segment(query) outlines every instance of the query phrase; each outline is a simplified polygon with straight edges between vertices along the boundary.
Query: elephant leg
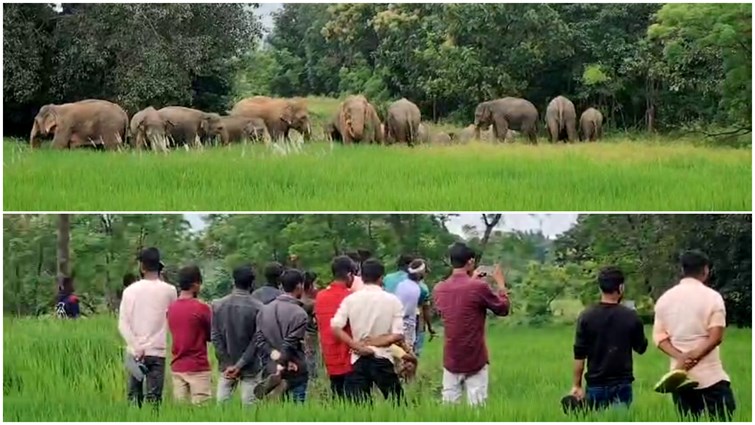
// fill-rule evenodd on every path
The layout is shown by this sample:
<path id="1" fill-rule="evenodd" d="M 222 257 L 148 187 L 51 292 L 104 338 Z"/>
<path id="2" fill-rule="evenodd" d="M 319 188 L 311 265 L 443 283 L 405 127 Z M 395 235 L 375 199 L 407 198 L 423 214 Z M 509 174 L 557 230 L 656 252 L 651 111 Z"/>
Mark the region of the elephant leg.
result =
<path id="1" fill-rule="evenodd" d="M 57 128 L 54 135 L 52 146 L 56 149 L 65 149 L 70 148 L 70 139 L 72 135 L 72 132 L 70 128 Z"/>
<path id="2" fill-rule="evenodd" d="M 559 136 L 559 126 L 555 119 L 550 119 L 547 121 L 547 125 L 551 143 L 554 143 L 558 142 Z"/>
<path id="3" fill-rule="evenodd" d="M 576 126 L 574 123 L 568 123 L 567 126 L 567 133 L 568 141 L 572 143 L 576 141 L 577 137 L 577 133 Z"/>
<path id="4" fill-rule="evenodd" d="M 494 118 L 493 127 L 492 131 L 494 139 L 498 141 L 505 142 L 505 136 L 508 131 L 509 126 L 507 120 L 503 116 L 499 116 Z"/>
<path id="5" fill-rule="evenodd" d="M 530 123 L 527 127 L 523 128 L 523 132 L 527 132 L 526 133 L 531 144 L 536 145 L 537 143 L 537 127 L 535 123 Z"/>

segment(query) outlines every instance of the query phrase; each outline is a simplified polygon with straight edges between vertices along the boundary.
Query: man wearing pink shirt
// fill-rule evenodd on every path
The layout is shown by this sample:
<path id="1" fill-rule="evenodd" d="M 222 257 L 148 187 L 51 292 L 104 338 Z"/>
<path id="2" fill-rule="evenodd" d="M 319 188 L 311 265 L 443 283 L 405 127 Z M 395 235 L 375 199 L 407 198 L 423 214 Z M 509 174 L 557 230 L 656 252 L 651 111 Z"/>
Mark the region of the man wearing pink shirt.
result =
<path id="1" fill-rule="evenodd" d="M 665 292 L 656 302 L 653 332 L 654 341 L 658 348 L 671 358 L 670 366 L 672 370 L 677 369 L 687 370 L 690 379 L 698 383 L 697 387 L 681 390 L 673 393 L 673 400 L 676 407 L 682 415 L 697 419 L 704 413 L 708 414 L 718 421 L 730 420 L 736 407 L 733 393 L 730 386 L 730 379 L 723 368 L 718 347 L 722 341 L 726 324 L 724 300 L 719 293 L 705 285 L 710 275 L 710 262 L 707 256 L 699 251 L 688 251 L 681 255 L 681 264 L 684 277 L 679 283 Z"/>
<path id="2" fill-rule="evenodd" d="M 119 311 L 118 329 L 127 346 L 127 362 L 136 362 L 144 375 L 143 379 L 139 379 L 132 374 L 129 379 L 128 390 L 128 400 L 141 407 L 144 400 L 144 381 L 146 381 L 146 402 L 157 405 L 161 402 L 164 383 L 167 336 L 167 309 L 177 298 L 177 291 L 175 287 L 161 280 L 159 276 L 161 267 L 160 254 L 157 248 L 146 248 L 138 255 L 143 278 L 124 289 Z"/>

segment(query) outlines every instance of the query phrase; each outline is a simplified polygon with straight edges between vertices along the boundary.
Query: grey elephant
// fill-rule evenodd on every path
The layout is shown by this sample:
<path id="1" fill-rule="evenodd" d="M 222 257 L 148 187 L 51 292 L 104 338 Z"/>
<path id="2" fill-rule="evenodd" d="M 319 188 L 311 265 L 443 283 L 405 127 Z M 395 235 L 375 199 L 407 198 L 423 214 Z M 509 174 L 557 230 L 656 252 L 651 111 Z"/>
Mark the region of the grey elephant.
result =
<path id="1" fill-rule="evenodd" d="M 386 118 L 385 129 L 385 138 L 387 143 L 406 143 L 411 147 L 416 142 L 418 135 L 418 130 L 421 120 L 421 113 L 417 105 L 405 98 L 402 98 L 389 106 Z"/>
<path id="2" fill-rule="evenodd" d="M 146 146 L 156 151 L 167 152 L 169 143 L 169 136 L 173 123 L 160 115 L 157 110 L 150 106 L 136 113 L 132 118 L 130 124 L 130 134 L 134 147 L 141 149 Z"/>
<path id="3" fill-rule="evenodd" d="M 470 124 L 470 125 L 461 130 L 458 135 L 458 140 L 462 143 L 466 143 L 474 139 L 475 137 L 476 130 L 476 126 L 474 124 Z"/>
<path id="4" fill-rule="evenodd" d="M 242 116 L 236 116 L 232 115 L 221 117 L 222 125 L 221 127 L 220 138 L 222 144 L 227 145 L 233 142 L 246 141 L 246 140 L 257 141 L 269 140 L 269 135 L 264 121 L 260 118 L 250 118 Z"/>
<path id="5" fill-rule="evenodd" d="M 383 143 L 383 135 L 381 129 L 381 122 L 373 105 L 362 95 L 348 96 L 341 105 L 339 109 L 337 127 L 343 139 L 344 144 L 348 144 L 364 142 L 369 143 Z"/>
<path id="6" fill-rule="evenodd" d="M 428 127 L 423 123 L 420 123 L 418 127 L 417 134 L 418 134 L 417 139 L 418 143 L 429 143 L 430 141 L 430 135 Z"/>
<path id="7" fill-rule="evenodd" d="M 106 149 L 113 150 L 119 149 L 125 141 L 128 130 L 129 121 L 126 112 L 117 104 L 103 100 L 92 99 L 71 103 L 58 105 L 52 104 L 44 105 L 35 117 L 30 136 L 30 144 L 32 148 L 40 147 L 40 137 L 53 134 L 53 148 L 59 149 L 74 148 L 84 146 L 102 146 Z"/>
<path id="8" fill-rule="evenodd" d="M 210 140 L 220 135 L 223 130 L 222 121 L 220 115 L 213 113 L 208 113 L 198 110 L 190 108 L 178 106 L 170 106 L 157 110 L 161 117 L 169 121 L 173 124 L 170 129 L 170 135 L 174 143 L 177 145 L 200 147 L 202 143 Z"/>
<path id="9" fill-rule="evenodd" d="M 573 103 L 567 98 L 563 96 L 558 96 L 550 101 L 547 107 L 545 119 L 551 142 L 554 143 L 563 140 L 570 142 L 577 140 L 576 119 L 576 111 Z"/>
<path id="10" fill-rule="evenodd" d="M 311 126 L 307 104 L 304 99 L 296 98 L 292 99 L 274 98 L 263 96 L 256 96 L 249 98 L 243 99 L 234 105 L 229 114 L 263 119 L 272 140 L 289 139 L 290 130 L 295 130 L 301 134 L 306 142 L 311 139 Z"/>
<path id="11" fill-rule="evenodd" d="M 584 140 L 595 141 L 603 137 L 603 132 L 602 126 L 603 122 L 603 116 L 601 112 L 596 109 L 591 107 L 583 112 L 580 118 L 580 123 L 581 135 L 580 140 Z"/>
<path id="12" fill-rule="evenodd" d="M 435 134 L 432 136 L 432 143 L 435 144 L 451 144 L 451 143 L 454 138 L 452 135 L 444 132 L 440 132 Z"/>
<path id="13" fill-rule="evenodd" d="M 504 98 L 483 102 L 478 105 L 475 111 L 475 138 L 480 140 L 480 131 L 486 129 L 492 125 L 493 136 L 497 140 L 504 141 L 509 129 L 517 130 L 526 135 L 532 144 L 537 143 L 537 126 L 538 112 L 534 105 L 530 102 L 524 99 L 512 97 L 504 97 Z"/>
<path id="14" fill-rule="evenodd" d="M 324 129 L 326 138 L 330 141 L 337 141 L 342 142 L 343 140 L 339 127 L 339 114 L 340 113 L 336 112 L 329 122 L 325 125 Z"/>

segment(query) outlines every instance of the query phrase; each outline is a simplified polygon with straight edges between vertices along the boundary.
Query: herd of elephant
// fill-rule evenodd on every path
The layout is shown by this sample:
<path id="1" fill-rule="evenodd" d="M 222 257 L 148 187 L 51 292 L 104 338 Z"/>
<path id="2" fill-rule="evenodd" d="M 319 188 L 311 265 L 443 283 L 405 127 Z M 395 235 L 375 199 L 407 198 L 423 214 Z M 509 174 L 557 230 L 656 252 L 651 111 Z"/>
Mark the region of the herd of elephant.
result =
<path id="1" fill-rule="evenodd" d="M 312 137 L 312 128 L 306 101 L 300 98 L 288 99 L 255 96 L 239 101 L 225 116 L 180 106 L 170 106 L 159 109 L 149 107 L 138 112 L 129 120 L 127 113 L 117 104 L 104 100 L 93 99 L 59 105 L 44 105 L 35 117 L 30 137 L 31 147 L 38 147 L 41 136 L 53 135 L 53 147 L 62 149 L 89 146 L 117 150 L 128 144 L 135 148 L 165 151 L 172 147 L 183 146 L 189 147 L 200 146 L 218 138 L 224 145 L 243 140 L 262 141 L 266 142 L 287 139 L 291 130 L 299 132 L 307 142 Z M 345 144 L 364 143 L 392 144 L 405 143 L 412 147 L 416 143 L 482 140 L 482 131 L 489 132 L 488 140 L 510 141 L 518 132 L 524 134 L 534 144 L 537 140 L 538 112 L 534 105 L 525 99 L 508 97 L 480 103 L 475 110 L 475 122 L 457 134 L 441 132 L 431 135 L 428 126 L 422 123 L 419 107 L 404 97 L 389 106 L 384 123 L 380 118 L 375 107 L 362 95 L 353 95 L 346 98 L 325 128 L 325 136 L 332 141 L 340 141 Z M 547 107 L 545 119 L 551 141 L 575 141 L 577 137 L 576 111 L 573 103 L 562 95 L 552 100 Z M 581 140 L 596 140 L 602 136 L 602 114 L 593 107 L 582 112 L 579 123 Z"/>

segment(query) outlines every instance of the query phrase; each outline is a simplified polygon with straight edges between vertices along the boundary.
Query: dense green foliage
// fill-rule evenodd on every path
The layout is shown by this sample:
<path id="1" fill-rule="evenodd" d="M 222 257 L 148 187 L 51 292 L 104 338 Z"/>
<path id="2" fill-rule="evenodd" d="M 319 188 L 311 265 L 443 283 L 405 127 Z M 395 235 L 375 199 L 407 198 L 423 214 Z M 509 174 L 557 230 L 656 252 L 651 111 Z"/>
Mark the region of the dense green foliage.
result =
<path id="1" fill-rule="evenodd" d="M 447 229 L 448 215 L 355 214 L 263 215 L 207 215 L 205 228 L 199 232 L 192 230 L 182 215 L 74 215 L 71 224 L 71 260 L 78 290 L 89 313 L 115 308 L 123 274 L 137 271 L 136 253 L 146 246 L 159 246 L 163 251 L 168 279 L 172 281 L 179 266 L 192 262 L 201 266 L 206 276 L 201 297 L 210 299 L 225 295 L 231 287 L 230 269 L 247 261 L 260 268 L 270 260 L 288 264 L 291 254 L 300 258 L 296 266 L 318 272 L 321 287 L 329 283 L 331 258 L 344 252 L 365 249 L 384 262 L 391 271 L 400 252 L 416 254 L 428 260 L 432 272 L 427 280 L 431 287 L 451 270 L 446 255 L 449 244 L 463 237 L 482 252 L 479 264 L 503 263 L 514 303 L 514 322 L 535 324 L 572 320 L 583 304 L 597 300 L 595 276 L 600 265 L 617 264 L 627 273 L 627 297 L 636 301 L 640 312 L 650 317 L 654 300 L 679 277 L 678 254 L 685 249 L 698 248 L 709 253 L 717 271 L 711 285 L 725 296 L 730 323 L 742 326 L 751 325 L 751 217 L 747 215 L 584 215 L 572 229 L 551 241 L 540 233 L 504 232 L 491 227 L 486 241 L 477 228 L 466 227 L 460 236 Z M 49 312 L 56 268 L 55 237 L 57 215 L 5 215 L 4 220 L 4 312 L 17 315 L 43 314 Z"/>
<path id="2" fill-rule="evenodd" d="M 419 364 L 418 379 L 404 387 L 409 401 L 407 406 L 397 408 L 384 402 L 378 395 L 373 407 L 342 406 L 329 402 L 328 383 L 323 374 L 308 390 L 308 401 L 302 406 L 284 405 L 275 402 L 263 403 L 251 409 L 243 409 L 238 398 L 221 408 L 214 403 L 200 407 L 178 406 L 172 402 L 170 376 L 166 378 L 164 404 L 160 410 L 130 408 L 125 402 L 126 384 L 122 361 L 122 344 L 113 317 L 97 317 L 78 321 L 60 321 L 41 319 L 5 319 L 3 345 L 3 416 L 6 421 L 141 421 L 149 422 L 246 421 L 260 422 L 365 421 L 377 422 L 428 421 L 469 422 L 497 420 L 515 422 L 590 421 L 651 422 L 678 421 L 670 396 L 653 393 L 652 386 L 668 368 L 668 359 L 652 346 L 645 355 L 635 357 L 634 401 L 630 409 L 611 409 L 585 417 L 564 415 L 558 402 L 569 390 L 571 383 L 573 328 L 559 327 L 537 329 L 505 326 L 509 319 L 492 319 L 488 331 L 488 345 L 491 356 L 489 398 L 486 407 L 471 409 L 463 405 L 456 407 L 440 405 L 442 340 L 427 342 Z M 750 330 L 729 329 L 720 350 L 724 366 L 731 378 L 737 404 L 734 420 L 744 422 L 751 421 L 752 397 L 752 343 Z"/>
<path id="3" fill-rule="evenodd" d="M 450 117 L 463 124 L 471 123 L 473 107 L 480 101 L 506 95 L 521 96 L 533 101 L 543 115 L 547 101 L 560 94 L 570 97 L 580 110 L 596 105 L 606 113 L 609 126 L 622 129 L 641 128 L 670 129 L 689 124 L 718 125 L 750 128 L 751 108 L 751 4 L 513 4 L 286 4 L 276 15 L 268 49 L 250 53 L 241 86 L 241 92 L 272 93 L 284 96 L 310 94 L 337 96 L 361 91 L 378 104 L 404 96 L 419 104 L 426 118 Z"/>
<path id="4" fill-rule="evenodd" d="M 479 143 L 449 146 L 423 146 L 418 148 L 373 146 L 348 147 L 318 143 L 306 144 L 300 152 L 283 153 L 274 148 L 236 146 L 198 151 L 176 151 L 167 156 L 141 152 L 63 152 L 47 149 L 31 151 L 15 142 L 4 143 L 3 200 L 6 211 L 130 211 L 147 209 L 158 211 L 454 211 L 747 211 L 751 209 L 752 159 L 750 150 L 698 147 L 664 138 L 650 141 L 619 139 L 614 143 L 527 146 L 521 143 L 502 146 Z"/>
<path id="5" fill-rule="evenodd" d="M 49 4 L 3 4 L 4 57 L 3 64 L 4 128 L 5 134 L 28 134 L 31 120 L 41 106 L 48 103 L 62 103 L 91 98 L 107 99 L 118 103 L 131 114 L 147 106 L 185 105 L 215 111 L 224 111 L 231 100 L 233 82 L 238 70 L 238 58 L 259 40 L 261 27 L 251 5 L 231 4 L 64 4 L 57 11 Z"/>

